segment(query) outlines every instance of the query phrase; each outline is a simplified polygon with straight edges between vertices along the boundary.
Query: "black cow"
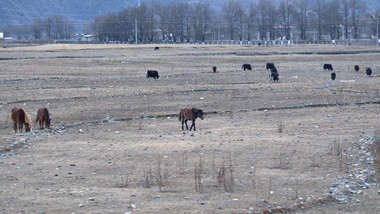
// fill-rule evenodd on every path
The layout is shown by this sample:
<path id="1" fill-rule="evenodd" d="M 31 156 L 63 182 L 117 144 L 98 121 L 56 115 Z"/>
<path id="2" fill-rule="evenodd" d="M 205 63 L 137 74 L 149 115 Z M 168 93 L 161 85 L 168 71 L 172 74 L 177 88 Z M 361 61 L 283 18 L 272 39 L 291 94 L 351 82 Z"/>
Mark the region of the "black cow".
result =
<path id="1" fill-rule="evenodd" d="M 359 70 L 359 65 L 355 65 L 354 68 L 357 73 Z"/>
<path id="2" fill-rule="evenodd" d="M 323 68 L 324 70 L 328 70 L 332 71 L 333 69 L 332 65 L 330 64 L 324 64 Z"/>
<path id="3" fill-rule="evenodd" d="M 252 70 L 252 68 L 250 64 L 243 64 L 242 67 L 243 71 L 244 70 L 248 69 L 246 70 Z"/>
<path id="4" fill-rule="evenodd" d="M 367 68 L 366 71 L 366 73 L 369 77 L 372 73 L 372 72 L 371 68 Z"/>
<path id="5" fill-rule="evenodd" d="M 269 62 L 268 61 L 266 68 L 267 66 L 267 70 L 274 68 L 276 68 L 273 63 Z"/>
<path id="6" fill-rule="evenodd" d="M 271 78 L 274 82 L 278 82 L 279 80 L 279 74 L 275 72 L 271 72 Z"/>
<path id="7" fill-rule="evenodd" d="M 147 77 L 148 78 L 152 77 L 150 78 L 158 79 L 159 77 L 158 71 L 154 70 L 147 70 L 146 78 Z"/>
<path id="8" fill-rule="evenodd" d="M 275 67 L 274 63 L 268 63 L 267 62 L 266 67 L 267 70 L 275 68 Z"/>
<path id="9" fill-rule="evenodd" d="M 270 78 L 275 82 L 278 82 L 279 78 L 279 75 L 277 70 L 274 66 L 271 70 Z"/>
<path id="10" fill-rule="evenodd" d="M 276 68 L 277 67 L 274 67 L 270 69 L 272 74 L 273 73 L 279 74 L 278 73 L 278 72 Z"/>
<path id="11" fill-rule="evenodd" d="M 336 75 L 333 71 L 331 74 L 331 79 L 334 81 L 336 77 Z"/>
<path id="12" fill-rule="evenodd" d="M 214 73 L 216 73 L 217 67 L 215 66 L 214 65 L 212 69 Z"/>
<path id="13" fill-rule="evenodd" d="M 159 50 L 159 47 L 155 47 L 154 50 Z"/>

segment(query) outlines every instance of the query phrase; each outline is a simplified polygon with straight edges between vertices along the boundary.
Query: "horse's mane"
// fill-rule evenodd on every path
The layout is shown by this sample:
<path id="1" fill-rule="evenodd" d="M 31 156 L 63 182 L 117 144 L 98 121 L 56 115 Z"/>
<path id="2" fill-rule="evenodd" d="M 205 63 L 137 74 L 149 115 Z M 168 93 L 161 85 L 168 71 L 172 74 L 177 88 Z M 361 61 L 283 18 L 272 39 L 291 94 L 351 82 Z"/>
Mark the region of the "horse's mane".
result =
<path id="1" fill-rule="evenodd" d="M 50 121 L 49 114 L 49 112 L 47 108 L 44 108 L 44 114 L 45 120 Z M 50 122 L 49 121 L 49 123 L 50 123 Z"/>
<path id="2" fill-rule="evenodd" d="M 31 129 L 32 127 L 32 121 L 25 110 L 23 108 L 19 108 L 24 112 L 26 123 L 28 123 L 30 127 Z"/>

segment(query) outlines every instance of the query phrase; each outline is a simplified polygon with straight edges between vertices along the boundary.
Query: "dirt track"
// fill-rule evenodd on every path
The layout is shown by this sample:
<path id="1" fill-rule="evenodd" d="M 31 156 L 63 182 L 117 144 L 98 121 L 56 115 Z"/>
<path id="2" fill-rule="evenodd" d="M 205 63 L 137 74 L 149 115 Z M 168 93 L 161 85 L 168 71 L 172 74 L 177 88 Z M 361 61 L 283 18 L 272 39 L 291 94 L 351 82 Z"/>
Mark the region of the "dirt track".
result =
<path id="1" fill-rule="evenodd" d="M 319 46 L 267 47 L 205 46 L 165 46 L 156 51 L 151 47 L 140 47 L 117 45 L 93 45 L 87 46 L 50 45 L 46 46 L 4 48 L 0 53 L 0 130 L 1 160 L 0 213 L 69 213 L 145 213 L 149 212 L 166 213 L 216 213 L 254 212 L 262 209 L 291 206 L 295 203 L 323 197 L 333 183 L 342 181 L 342 177 L 350 172 L 350 157 L 337 155 L 360 139 L 375 135 L 380 126 L 379 49 L 366 47 Z M 23 107 L 33 119 L 38 108 L 47 107 L 51 113 L 53 129 L 38 131 L 35 123 L 33 133 L 14 134 L 9 114 L 12 107 Z M 356 213 L 377 211 L 380 205 L 376 187 L 372 187 L 361 194 L 353 195 L 351 202 L 336 206 L 331 203 L 313 206 L 301 212 L 316 212 L 339 211 Z M 177 114 L 182 107 L 200 107 L 206 112 L 205 119 L 196 121 L 197 132 L 182 131 Z M 274 62 L 280 73 L 280 83 L 272 83 L 265 68 L 265 62 Z M 332 63 L 338 80 L 330 81 L 330 73 L 322 69 L 323 63 Z M 146 79 L 145 72 L 148 68 L 160 71 L 159 80 Z M 240 67 L 244 63 L 251 63 L 253 71 L 242 71 Z M 368 66 L 374 71 L 372 77 L 366 76 L 363 69 Z M 197 168 L 201 183 L 196 183 L 194 169 Z M 221 179 L 219 171 L 227 171 L 226 180 Z M 359 73 L 353 70 L 355 63 L 361 66 Z M 212 73 L 211 67 L 217 65 L 217 73 Z M 133 204 L 137 208 L 127 208 Z"/>

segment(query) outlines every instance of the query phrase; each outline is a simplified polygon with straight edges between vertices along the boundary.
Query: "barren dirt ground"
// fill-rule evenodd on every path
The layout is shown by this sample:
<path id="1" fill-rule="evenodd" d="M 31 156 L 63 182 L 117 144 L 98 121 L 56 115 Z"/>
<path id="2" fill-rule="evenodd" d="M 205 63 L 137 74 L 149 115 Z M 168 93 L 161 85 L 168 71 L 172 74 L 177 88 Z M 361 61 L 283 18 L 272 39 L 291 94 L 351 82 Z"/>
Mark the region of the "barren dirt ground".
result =
<path id="1" fill-rule="evenodd" d="M 342 181 L 357 164 L 344 151 L 357 141 L 378 135 L 380 126 L 380 48 L 368 47 L 321 45 L 270 47 L 244 46 L 219 46 L 161 45 L 157 52 L 151 46 L 103 45 L 45 45 L 25 47 L 2 47 L 0 54 L 0 213 L 242 213 L 256 213 L 268 208 L 289 207 L 296 203 L 317 200 L 328 195 L 331 185 Z M 294 210 L 303 213 L 376 213 L 380 208 L 379 186 L 372 185 L 369 189 L 351 195 L 345 204 L 333 200 Z M 35 122 L 31 133 L 14 134 L 10 113 L 12 107 L 24 107 L 34 122 L 38 108 L 47 107 L 51 113 L 52 130 L 39 130 Z M 204 108 L 205 119 L 196 121 L 197 131 L 182 131 L 178 116 L 180 109 L 185 107 Z M 274 62 L 280 74 L 280 81 L 274 84 L 268 79 L 269 73 L 264 67 L 267 62 Z M 338 78 L 334 81 L 330 80 L 330 72 L 322 69 L 323 63 L 331 63 Z M 146 69 L 159 70 L 160 78 L 156 80 L 144 77 Z M 241 70 L 242 63 L 251 63 L 253 70 Z M 370 77 L 365 74 L 365 67 L 371 67 L 374 73 Z M 356 64 L 362 68 L 358 72 L 353 71 Z M 212 73 L 212 66 L 217 66 L 217 73 Z"/>

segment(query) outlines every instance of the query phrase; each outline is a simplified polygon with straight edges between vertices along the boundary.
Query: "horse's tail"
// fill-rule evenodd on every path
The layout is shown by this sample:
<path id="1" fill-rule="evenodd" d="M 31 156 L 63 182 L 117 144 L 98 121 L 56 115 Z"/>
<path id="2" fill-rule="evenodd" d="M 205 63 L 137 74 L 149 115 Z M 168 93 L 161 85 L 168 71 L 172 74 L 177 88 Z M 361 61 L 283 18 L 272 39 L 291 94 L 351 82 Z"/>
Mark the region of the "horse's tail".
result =
<path id="1" fill-rule="evenodd" d="M 39 120 L 39 111 L 38 109 L 36 119 L 36 124 Z"/>
<path id="2" fill-rule="evenodd" d="M 180 122 L 182 119 L 182 110 L 183 112 L 182 108 L 179 114 L 179 117 L 178 118 Z"/>
<path id="3" fill-rule="evenodd" d="M 49 116 L 49 112 L 46 107 L 45 109 L 44 107 L 44 114 L 45 120 L 49 121 L 50 120 Z"/>
<path id="4" fill-rule="evenodd" d="M 32 121 L 25 110 L 21 108 L 24 113 L 25 117 L 26 124 L 27 123 L 28 123 L 31 129 L 32 127 Z"/>

